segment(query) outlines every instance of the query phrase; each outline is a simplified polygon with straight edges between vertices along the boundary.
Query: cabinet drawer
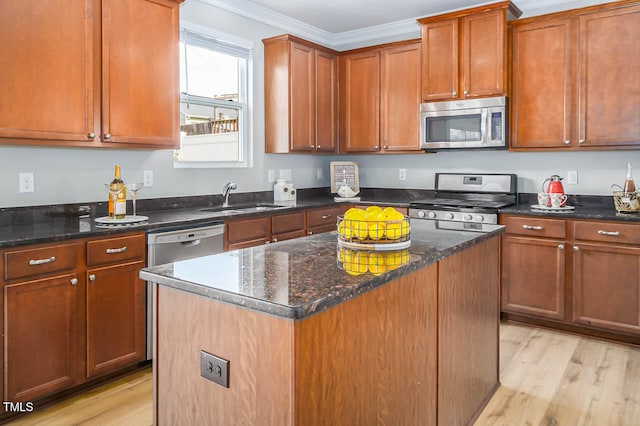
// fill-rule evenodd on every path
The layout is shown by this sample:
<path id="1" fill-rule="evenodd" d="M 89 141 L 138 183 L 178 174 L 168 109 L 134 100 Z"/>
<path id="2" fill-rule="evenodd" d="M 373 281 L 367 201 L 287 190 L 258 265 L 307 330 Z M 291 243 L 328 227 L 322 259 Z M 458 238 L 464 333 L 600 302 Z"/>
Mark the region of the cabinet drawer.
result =
<path id="1" fill-rule="evenodd" d="M 616 222 L 594 221 L 595 222 L 581 221 L 576 221 L 574 224 L 574 234 L 576 240 L 581 240 L 607 242 L 630 244 L 640 244 L 640 224 L 635 224 Z"/>
<path id="2" fill-rule="evenodd" d="M 566 233 L 565 226 L 565 221 L 561 219 L 549 219 L 530 216 L 507 216 L 502 218 L 501 223 L 506 226 L 506 232 L 512 234 L 526 235 L 533 236 L 556 238 L 565 238 Z"/>
<path id="3" fill-rule="evenodd" d="M 278 234 L 285 233 L 293 231 L 304 231 L 305 227 L 305 212 L 299 212 L 295 213 L 274 216 L 272 217 L 271 230 L 271 234 Z"/>
<path id="4" fill-rule="evenodd" d="M 122 237 L 101 239 L 87 242 L 87 265 L 96 265 L 133 260 L 144 259 L 145 241 L 144 234 L 138 234 Z"/>
<path id="5" fill-rule="evenodd" d="M 230 244 L 243 241 L 264 239 L 264 241 L 269 241 L 271 232 L 270 228 L 271 222 L 271 217 L 261 217 L 263 218 L 250 219 L 246 220 L 232 221 L 227 223 L 226 238 L 228 243 Z"/>
<path id="6" fill-rule="evenodd" d="M 53 245 L 36 248 L 29 248 L 21 250 L 16 250 L 6 251 L 4 255 L 4 276 L 5 280 L 9 280 L 44 274 L 49 274 L 57 272 L 75 269 L 77 261 L 78 244 L 74 243 L 69 243 L 65 244 Z"/>
<path id="7" fill-rule="evenodd" d="M 335 228 L 337 221 L 337 216 L 343 214 L 346 210 L 346 206 L 338 206 L 334 207 L 312 210 L 307 211 L 307 227 L 310 228 L 321 226 L 326 226 L 332 223 Z"/>

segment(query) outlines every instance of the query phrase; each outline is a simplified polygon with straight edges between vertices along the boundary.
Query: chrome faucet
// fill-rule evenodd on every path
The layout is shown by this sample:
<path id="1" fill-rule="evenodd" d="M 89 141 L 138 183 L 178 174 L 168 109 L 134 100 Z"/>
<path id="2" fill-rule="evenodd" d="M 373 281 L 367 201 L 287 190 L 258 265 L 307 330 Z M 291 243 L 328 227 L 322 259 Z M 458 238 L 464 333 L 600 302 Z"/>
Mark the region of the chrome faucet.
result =
<path id="1" fill-rule="evenodd" d="M 224 207 L 228 207 L 229 205 L 228 199 L 231 191 L 237 189 L 237 184 L 233 182 L 227 182 L 229 183 L 225 184 L 222 190 L 222 195 L 224 199 L 222 206 Z"/>

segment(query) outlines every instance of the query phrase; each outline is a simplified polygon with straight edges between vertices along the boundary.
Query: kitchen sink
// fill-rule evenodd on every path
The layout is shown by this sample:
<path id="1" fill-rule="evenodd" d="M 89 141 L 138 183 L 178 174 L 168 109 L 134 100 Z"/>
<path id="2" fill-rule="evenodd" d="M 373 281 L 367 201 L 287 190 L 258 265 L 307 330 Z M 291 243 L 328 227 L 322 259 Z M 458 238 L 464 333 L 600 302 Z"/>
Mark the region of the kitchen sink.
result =
<path id="1" fill-rule="evenodd" d="M 217 212 L 222 212 L 225 216 L 233 214 L 249 213 L 272 210 L 286 208 L 286 206 L 283 206 L 274 204 L 260 203 L 254 204 L 236 205 L 225 207 L 213 207 L 203 208 L 199 211 L 216 213 Z"/>

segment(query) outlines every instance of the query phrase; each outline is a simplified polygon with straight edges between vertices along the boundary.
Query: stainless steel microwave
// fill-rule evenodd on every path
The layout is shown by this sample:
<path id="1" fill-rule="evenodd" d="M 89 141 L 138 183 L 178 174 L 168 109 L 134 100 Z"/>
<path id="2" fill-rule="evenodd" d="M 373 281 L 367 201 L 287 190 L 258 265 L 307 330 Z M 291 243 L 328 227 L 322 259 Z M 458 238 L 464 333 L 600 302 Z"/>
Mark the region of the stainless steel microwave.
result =
<path id="1" fill-rule="evenodd" d="M 425 150 L 464 149 L 499 149 L 507 147 L 506 110 L 506 97 L 492 97 L 490 98 L 472 99 L 455 101 L 422 103 L 420 107 L 420 136 L 421 148 Z"/>

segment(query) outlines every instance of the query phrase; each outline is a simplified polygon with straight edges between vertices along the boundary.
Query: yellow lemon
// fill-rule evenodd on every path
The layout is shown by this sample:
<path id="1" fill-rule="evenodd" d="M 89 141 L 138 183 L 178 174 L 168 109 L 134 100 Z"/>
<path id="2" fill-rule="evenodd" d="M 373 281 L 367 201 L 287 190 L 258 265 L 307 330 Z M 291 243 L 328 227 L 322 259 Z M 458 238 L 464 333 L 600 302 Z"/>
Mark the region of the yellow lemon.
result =
<path id="1" fill-rule="evenodd" d="M 344 215 L 344 219 L 357 220 L 363 220 L 366 218 L 366 214 L 365 210 L 358 208 L 350 208 L 350 209 L 346 211 Z"/>
<path id="2" fill-rule="evenodd" d="M 385 232 L 384 222 L 370 222 L 368 228 L 368 235 L 370 239 L 377 240 L 384 238 Z"/>
<path id="3" fill-rule="evenodd" d="M 361 240 L 367 239 L 368 233 L 368 225 L 366 221 L 354 220 L 351 223 L 351 231 L 353 236 Z"/>
<path id="4" fill-rule="evenodd" d="M 340 247 L 338 253 L 338 260 L 340 263 L 344 263 L 345 261 L 345 249 L 342 247 Z"/>
<path id="5" fill-rule="evenodd" d="M 368 207 L 365 210 L 367 214 L 373 217 L 376 217 L 382 210 L 382 208 L 378 206 L 373 205 Z"/>
<path id="6" fill-rule="evenodd" d="M 342 220 L 338 226 L 338 232 L 344 239 L 348 240 L 351 238 L 352 234 L 351 228 L 350 224 L 345 223 L 348 221 Z"/>
<path id="7" fill-rule="evenodd" d="M 407 221 L 403 219 L 404 220 L 389 222 L 388 221 L 385 232 L 385 238 L 395 240 L 406 236 L 409 231 L 409 226 Z"/>

